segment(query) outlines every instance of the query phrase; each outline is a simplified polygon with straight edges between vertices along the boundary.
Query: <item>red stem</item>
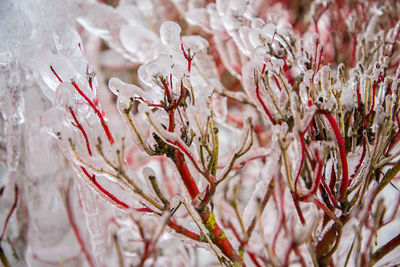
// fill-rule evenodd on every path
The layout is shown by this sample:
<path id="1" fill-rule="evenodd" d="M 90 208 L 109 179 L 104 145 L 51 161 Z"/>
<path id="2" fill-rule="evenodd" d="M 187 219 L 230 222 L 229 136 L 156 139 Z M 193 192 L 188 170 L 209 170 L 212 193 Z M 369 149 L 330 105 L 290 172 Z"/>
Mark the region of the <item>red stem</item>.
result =
<path id="1" fill-rule="evenodd" d="M 75 235 L 76 238 L 88 262 L 88 263 L 91 267 L 95 267 L 95 265 L 94 261 L 89 252 L 80 233 L 78 225 L 76 224 L 73 212 L 71 208 L 71 202 L 70 197 L 71 185 L 70 185 L 66 194 L 66 198 L 67 212 L 68 218 Z"/>
<path id="2" fill-rule="evenodd" d="M 99 190 L 107 196 L 114 202 L 119 206 L 123 206 L 122 207 L 127 209 L 131 207 L 117 198 L 113 195 L 113 194 L 108 191 L 101 185 L 97 182 L 95 175 L 90 175 L 88 171 L 83 167 L 81 165 L 81 168 L 82 170 L 85 174 Z"/>
<path id="3" fill-rule="evenodd" d="M 298 180 L 300 176 L 302 168 L 304 163 L 305 153 L 305 147 L 304 136 L 304 132 L 300 133 L 301 150 L 302 154 L 301 159 L 300 166 L 296 177 L 294 187 L 295 185 L 295 192 L 297 192 L 297 186 Z"/>
<path id="4" fill-rule="evenodd" d="M 364 140 L 363 147 L 362 155 L 357 166 L 356 167 L 355 171 L 353 175 L 351 175 L 350 181 L 350 185 L 351 183 L 361 166 L 364 160 L 366 153 L 366 140 Z"/>
<path id="5" fill-rule="evenodd" d="M 155 107 L 159 107 L 164 108 L 164 105 L 158 104 L 154 104 L 150 103 L 146 100 L 141 97 L 134 97 L 135 100 L 139 100 L 143 102 L 144 104 L 145 102 L 148 106 Z"/>
<path id="6" fill-rule="evenodd" d="M 372 260 L 375 262 L 379 261 L 382 258 L 393 250 L 400 245 L 400 234 L 399 234 L 391 240 L 376 251 L 372 256 Z"/>
<path id="7" fill-rule="evenodd" d="M 250 258 L 256 267 L 260 267 L 262 266 L 258 261 L 256 257 L 255 253 L 249 251 L 247 252 Z"/>
<path id="8" fill-rule="evenodd" d="M 292 198 L 294 202 L 297 213 L 302 224 L 305 225 L 306 222 L 300 207 L 298 199 L 296 197 L 294 192 L 292 193 L 291 194 Z"/>
<path id="9" fill-rule="evenodd" d="M 263 69 L 262 67 L 261 75 L 264 75 L 266 68 L 266 64 L 263 64 Z"/>
<path id="10" fill-rule="evenodd" d="M 182 153 L 178 150 L 176 150 L 175 158 L 174 162 L 176 166 L 178 171 L 181 175 L 181 177 L 188 192 L 192 200 L 196 198 L 196 197 L 200 192 L 195 181 L 194 180 L 192 176 Z"/>
<path id="11" fill-rule="evenodd" d="M 110 143 L 111 144 L 115 143 L 114 142 L 114 140 L 109 129 L 107 124 L 104 119 L 103 116 L 96 106 L 84 93 L 78 86 L 75 81 L 72 81 L 71 83 L 81 96 L 85 99 L 95 112 L 98 116 L 101 122 L 103 128 L 105 132 Z M 63 81 L 56 72 L 52 66 L 50 66 L 50 68 L 52 72 L 57 78 L 60 82 L 61 83 L 63 83 Z"/>
<path id="12" fill-rule="evenodd" d="M 333 206 L 337 208 L 339 208 L 333 195 L 332 192 L 326 183 L 325 179 L 321 179 L 322 184 L 324 188 L 327 193 L 332 205 Z"/>
<path id="13" fill-rule="evenodd" d="M 375 98 L 377 85 L 380 83 L 383 78 L 382 74 L 380 74 L 380 75 L 377 82 L 375 84 L 374 82 L 373 89 L 373 93 L 371 109 L 370 110 L 366 116 L 366 120 L 368 120 L 369 117 L 372 113 L 374 109 L 375 103 Z"/>
<path id="14" fill-rule="evenodd" d="M 59 81 L 61 83 L 63 83 L 63 81 L 55 71 L 53 67 L 51 65 L 50 68 L 52 72 L 56 77 Z"/>
<path id="15" fill-rule="evenodd" d="M 180 105 L 182 100 L 185 93 L 185 87 L 184 89 L 182 78 L 181 81 L 181 90 L 180 95 L 178 99 L 174 105 L 173 104 L 174 108 L 176 108 Z"/>
<path id="16" fill-rule="evenodd" d="M 178 147 L 191 161 L 196 170 L 206 178 L 210 184 L 214 184 L 215 182 L 215 181 L 214 177 L 207 173 L 201 170 L 201 169 L 197 163 L 196 159 L 185 149 L 185 147 L 178 142 L 172 144 Z"/>
<path id="17" fill-rule="evenodd" d="M 190 48 L 188 51 L 188 55 L 186 52 L 183 45 L 182 38 L 181 41 L 181 49 L 186 60 L 187 60 L 188 64 L 188 71 L 190 74 L 191 70 L 191 63 L 194 57 L 194 54 L 192 57 L 190 54 Z"/>
<path id="18" fill-rule="evenodd" d="M 238 262 L 243 263 L 243 259 L 238 255 L 225 235 L 224 231 L 220 228 L 215 219 L 215 215 L 210 212 L 209 208 L 205 207 L 197 211 L 203 223 L 212 235 L 211 239 L 214 244 L 218 246 L 221 250 L 228 258 L 234 262 Z M 174 160 L 173 160 L 188 192 L 193 201 L 197 196 L 200 193 L 196 183 L 193 178 L 188 167 L 182 152 L 177 149 Z"/>
<path id="19" fill-rule="evenodd" d="M 357 94 L 357 97 L 358 109 L 361 110 L 361 98 L 359 85 L 358 85 L 356 90 Z"/>
<path id="20" fill-rule="evenodd" d="M 313 199 L 315 200 L 313 200 L 315 204 L 325 212 L 329 218 L 333 219 L 336 223 L 341 223 L 340 221 L 333 212 L 320 201 L 316 198 Z"/>
<path id="21" fill-rule="evenodd" d="M 169 132 L 173 132 L 174 130 L 175 125 L 174 110 L 170 110 L 168 111 L 169 121 L 169 125 L 168 130 Z"/>
<path id="22" fill-rule="evenodd" d="M 235 264 L 239 263 L 238 267 L 239 266 L 245 266 L 242 258 L 238 255 L 225 235 L 223 231 L 215 220 L 215 215 L 207 208 L 203 209 L 205 210 L 197 211 L 203 223 L 212 235 L 211 234 L 211 239 L 214 244 L 218 246 L 225 255 Z"/>
<path id="23" fill-rule="evenodd" d="M 164 79 L 163 78 L 162 83 L 164 87 L 167 98 L 168 101 L 171 102 L 172 102 L 172 98 L 170 90 L 168 85 Z"/>
<path id="24" fill-rule="evenodd" d="M 317 152 L 318 169 L 316 175 L 314 186 L 312 190 L 307 193 L 307 194 L 303 196 L 299 196 L 300 200 L 304 200 L 308 199 L 309 196 L 315 194 L 320 186 L 321 181 L 322 177 L 322 173 L 324 165 L 323 162 L 319 161 L 318 153 Z"/>
<path id="25" fill-rule="evenodd" d="M 273 78 L 279 89 L 279 91 L 282 91 L 282 89 L 277 78 L 276 79 L 275 75 L 272 75 Z"/>
<path id="26" fill-rule="evenodd" d="M 177 224 L 175 221 L 171 220 L 170 221 L 168 224 L 169 227 L 174 230 L 179 234 L 181 234 L 194 240 L 199 241 L 200 241 L 200 237 L 198 234 L 194 233 L 183 227 Z"/>
<path id="27" fill-rule="evenodd" d="M 79 87 L 74 80 L 71 83 L 78 92 L 88 103 L 92 108 L 99 118 L 101 122 L 103 128 L 110 143 L 111 144 L 115 143 L 113 137 L 105 120 L 104 119 L 103 115 L 101 113 L 91 100 L 85 94 Z"/>
<path id="28" fill-rule="evenodd" d="M 273 118 L 271 114 L 268 110 L 264 102 L 261 97 L 259 88 L 259 84 L 260 83 L 256 82 L 256 93 L 258 101 L 260 102 L 265 112 L 269 118 L 272 123 L 275 124 L 276 122 L 274 118 Z"/>
<path id="29" fill-rule="evenodd" d="M 145 240 L 144 243 L 144 252 L 143 252 L 141 260 L 139 266 L 142 267 L 143 267 L 145 262 L 149 257 L 149 252 L 150 242 Z"/>
<path id="30" fill-rule="evenodd" d="M 18 194 L 19 190 L 17 185 L 15 183 L 14 192 L 15 196 L 14 197 L 14 202 L 8 214 L 4 223 L 2 232 L 0 238 L 0 243 L 4 237 L 6 229 L 10 219 L 16 208 L 18 201 Z"/>
<path id="31" fill-rule="evenodd" d="M 91 148 L 90 147 L 88 138 L 86 132 L 82 126 L 79 122 L 72 108 L 70 107 L 68 107 L 71 114 L 75 122 L 75 124 L 72 123 L 73 125 L 79 129 L 84 137 L 86 144 L 89 155 L 92 156 Z"/>
<path id="32" fill-rule="evenodd" d="M 341 135 L 339 128 L 336 121 L 332 115 L 324 110 L 318 110 L 318 112 L 322 114 L 326 117 L 330 124 L 333 130 L 337 140 L 338 144 L 340 157 L 342 165 L 342 172 L 343 172 L 341 185 L 341 189 L 339 197 L 339 202 L 343 202 L 345 198 L 347 189 L 349 185 L 348 168 L 346 153 L 345 148 L 345 141 L 344 139 Z"/>

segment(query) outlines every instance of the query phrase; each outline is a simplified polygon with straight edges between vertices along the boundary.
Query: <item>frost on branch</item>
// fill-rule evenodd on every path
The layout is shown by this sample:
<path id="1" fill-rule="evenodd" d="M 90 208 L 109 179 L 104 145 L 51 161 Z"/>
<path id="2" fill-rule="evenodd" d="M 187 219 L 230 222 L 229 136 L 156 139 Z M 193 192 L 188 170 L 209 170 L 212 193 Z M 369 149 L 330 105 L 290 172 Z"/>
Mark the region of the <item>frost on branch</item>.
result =
<path id="1" fill-rule="evenodd" d="M 400 5 L 394 1 L 340 2 L 329 1 L 301 2 L 242 1 L 232 0 L 200 1 L 59 1 L 42 0 L 35 4 L 19 0 L 0 3 L 2 41 L 0 56 L 0 127 L 0 243 L 0 259 L 3 265 L 56 266 L 63 264 L 74 266 L 207 266 L 217 263 L 227 266 L 382 266 L 398 264 L 399 181 L 399 69 Z"/>

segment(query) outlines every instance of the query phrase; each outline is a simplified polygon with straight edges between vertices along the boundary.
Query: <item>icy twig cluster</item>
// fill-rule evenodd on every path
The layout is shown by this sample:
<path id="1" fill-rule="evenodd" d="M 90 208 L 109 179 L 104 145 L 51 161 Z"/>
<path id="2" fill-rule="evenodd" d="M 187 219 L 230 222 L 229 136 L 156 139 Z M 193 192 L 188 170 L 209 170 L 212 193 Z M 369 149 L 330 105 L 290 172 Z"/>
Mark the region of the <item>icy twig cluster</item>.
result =
<path id="1" fill-rule="evenodd" d="M 400 259 L 393 252 L 400 244 L 398 228 L 400 200 L 398 189 L 400 125 L 399 109 L 400 81 L 400 4 L 395 1 L 369 2 L 338 1 L 290 2 L 221 0 L 211 1 L 121 1 L 117 4 L 72 0 L 67 2 L 42 0 L 41 7 L 21 1 L 0 4 L 4 22 L 1 31 L 5 37 L 0 55 L 0 111 L 2 115 L 1 150 L 0 158 L 2 221 L 0 258 L 3 265 L 56 266 L 63 264 L 74 266 L 181 266 L 208 265 L 212 262 L 199 262 L 199 253 L 212 253 L 216 262 L 226 266 L 367 266 L 398 263 Z"/>

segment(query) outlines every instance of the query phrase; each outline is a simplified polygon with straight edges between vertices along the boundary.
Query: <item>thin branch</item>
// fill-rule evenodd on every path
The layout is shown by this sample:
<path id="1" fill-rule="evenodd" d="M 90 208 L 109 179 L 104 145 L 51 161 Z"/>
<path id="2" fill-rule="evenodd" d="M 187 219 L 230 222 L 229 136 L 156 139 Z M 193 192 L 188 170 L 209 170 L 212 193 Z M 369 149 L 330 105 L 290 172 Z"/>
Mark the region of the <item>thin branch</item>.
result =
<path id="1" fill-rule="evenodd" d="M 130 116 L 130 111 L 132 110 L 133 106 L 133 99 L 131 99 L 130 103 L 128 108 L 124 109 L 124 115 L 128 121 L 129 125 L 132 129 L 136 135 L 139 141 L 139 142 L 146 153 L 151 156 L 155 155 L 155 152 L 150 149 L 144 141 L 138 129 L 137 129 Z"/>
<path id="2" fill-rule="evenodd" d="M 10 219 L 16 208 L 18 201 L 18 197 L 19 189 L 17 185 L 15 183 L 14 190 L 14 201 L 12 206 L 5 220 L 2 231 L 0 238 L 0 243 L 3 240 L 6 230 L 7 227 Z"/>
<path id="3" fill-rule="evenodd" d="M 220 254 L 210 238 L 206 232 L 205 232 L 196 218 L 188 205 L 184 199 L 181 199 L 180 201 L 185 207 L 191 217 L 196 224 L 199 229 L 202 233 L 204 237 L 205 237 L 211 248 L 217 257 L 219 261 L 219 262 L 224 263 L 226 262 L 226 258 L 225 260 L 221 254 Z"/>
<path id="4" fill-rule="evenodd" d="M 378 249 L 372 254 L 371 259 L 371 264 L 373 265 L 380 260 L 385 256 L 396 248 L 400 245 L 400 234 L 399 234 L 387 243 Z"/>
<path id="5" fill-rule="evenodd" d="M 82 237 L 78 226 L 75 220 L 74 214 L 73 213 L 72 204 L 70 196 L 72 184 L 71 182 L 68 187 L 67 191 L 65 195 L 66 199 L 67 212 L 68 218 L 76 238 L 86 258 L 88 263 L 91 267 L 95 267 L 95 263 L 94 260 L 89 252 L 85 243 Z"/>

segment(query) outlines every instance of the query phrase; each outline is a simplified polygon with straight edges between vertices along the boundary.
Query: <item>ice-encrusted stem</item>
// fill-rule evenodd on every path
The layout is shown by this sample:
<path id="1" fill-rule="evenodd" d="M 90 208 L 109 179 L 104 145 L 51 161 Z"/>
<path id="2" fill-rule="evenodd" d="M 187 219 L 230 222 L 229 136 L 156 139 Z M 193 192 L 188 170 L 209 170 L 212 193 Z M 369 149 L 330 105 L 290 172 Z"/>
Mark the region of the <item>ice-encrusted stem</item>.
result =
<path id="1" fill-rule="evenodd" d="M 241 266 L 244 266 L 243 260 L 237 253 L 233 248 L 230 242 L 227 238 L 223 230 L 217 223 L 214 215 L 207 206 L 196 210 L 200 217 L 203 224 L 211 234 L 211 240 L 216 246 L 220 248 L 224 255 L 228 257 L 232 262 L 237 263 Z M 174 158 L 172 159 L 177 169 L 181 176 L 183 182 L 192 200 L 194 200 L 198 196 L 200 192 L 197 185 L 192 176 L 189 169 L 183 153 L 178 150 L 176 150 Z"/>
<path id="2" fill-rule="evenodd" d="M 255 82 L 256 86 L 256 93 L 257 99 L 260 103 L 262 106 L 264 111 L 272 123 L 273 124 L 277 123 L 276 122 L 272 115 L 268 109 L 266 105 L 262 99 L 261 97 L 259 83 L 259 79 L 256 71 L 254 71 Z"/>
<path id="3" fill-rule="evenodd" d="M 109 129 L 108 125 L 103 116 L 99 110 L 96 106 L 88 97 L 79 87 L 74 80 L 71 83 L 78 92 L 88 103 L 94 111 L 99 118 L 102 126 L 111 145 L 114 143 L 114 139 Z"/>
<path id="4" fill-rule="evenodd" d="M 330 124 L 332 128 L 338 143 L 339 153 L 342 166 L 342 175 L 341 188 L 339 196 L 339 202 L 343 202 L 345 199 L 347 191 L 349 184 L 348 170 L 348 166 L 345 147 L 345 141 L 341 134 L 338 126 L 336 121 L 332 115 L 333 114 L 331 114 L 324 110 L 318 110 L 318 113 L 323 114 L 326 118 Z"/>
<path id="5" fill-rule="evenodd" d="M 72 80 L 71 83 L 73 86 L 82 97 L 86 100 L 89 105 L 93 110 L 98 117 L 100 121 L 106 135 L 111 145 L 114 143 L 114 139 L 109 128 L 107 123 L 104 118 L 103 114 L 101 113 L 97 107 L 93 102 L 80 88 L 74 80 Z M 61 83 L 63 83 L 63 81 L 56 71 L 54 69 L 51 65 L 50 68 L 52 72 L 56 77 L 59 81 Z"/>
<path id="6" fill-rule="evenodd" d="M 103 193 L 109 198 L 118 206 L 120 206 L 126 209 L 130 208 L 128 207 L 130 206 L 121 201 L 111 193 L 105 189 L 102 185 L 98 183 L 94 174 L 92 175 L 90 175 L 88 171 L 82 166 L 80 167 L 84 173 L 95 186 Z"/>
<path id="7" fill-rule="evenodd" d="M 80 231 L 75 219 L 73 212 L 70 193 L 71 193 L 71 188 L 72 184 L 70 184 L 66 193 L 66 202 L 67 212 L 68 218 L 76 238 L 78 243 L 80 246 L 85 256 L 88 263 L 90 267 L 95 267 L 95 263 L 83 239 Z"/>
<path id="8" fill-rule="evenodd" d="M 0 242 L 2 241 L 5 235 L 6 230 L 10 219 L 16 208 L 18 201 L 19 188 L 16 184 L 14 187 L 14 201 L 12 206 L 9 212 L 6 217 L 0 237 Z"/>
<path id="9" fill-rule="evenodd" d="M 81 132 L 85 140 L 88 152 L 89 155 L 92 156 L 92 154 L 88 138 L 87 134 L 80 122 L 78 120 L 76 116 L 74 111 L 73 111 L 72 107 L 68 107 L 69 110 L 75 122 L 76 123 L 72 123 L 72 125 L 79 129 Z"/>

